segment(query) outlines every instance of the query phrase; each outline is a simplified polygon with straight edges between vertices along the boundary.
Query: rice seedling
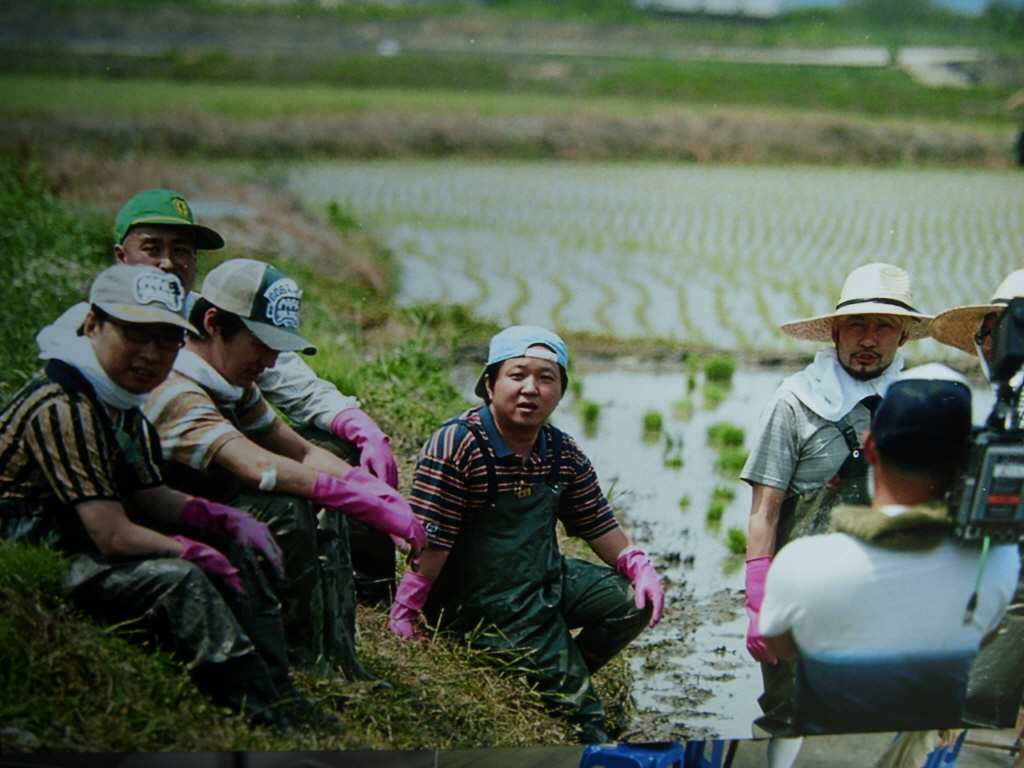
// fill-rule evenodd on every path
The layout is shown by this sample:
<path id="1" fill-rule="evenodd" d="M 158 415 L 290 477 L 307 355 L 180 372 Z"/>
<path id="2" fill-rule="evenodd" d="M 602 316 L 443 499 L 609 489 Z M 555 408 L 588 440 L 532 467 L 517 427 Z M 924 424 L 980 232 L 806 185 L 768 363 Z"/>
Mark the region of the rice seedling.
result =
<path id="1" fill-rule="evenodd" d="M 707 427 L 707 434 L 708 444 L 716 449 L 727 448 L 735 448 L 743 445 L 745 438 L 745 429 L 740 426 L 726 422 L 718 422 Z"/>
<path id="2" fill-rule="evenodd" d="M 726 505 L 723 501 L 713 499 L 710 504 L 706 514 L 707 521 L 712 522 L 720 522 L 726 509 Z"/>
<path id="3" fill-rule="evenodd" d="M 728 398 L 730 390 L 730 385 L 712 381 L 705 381 L 702 390 L 702 407 L 706 410 L 713 410 Z"/>
<path id="4" fill-rule="evenodd" d="M 672 414 L 674 419 L 682 421 L 688 420 L 693 416 L 694 406 L 692 399 L 687 398 L 676 401 L 673 405 L 673 409 Z"/>
<path id="5" fill-rule="evenodd" d="M 706 378 L 709 381 L 725 383 L 731 383 L 732 378 L 736 370 L 736 363 L 734 358 L 730 356 L 717 356 L 709 359 L 705 361 L 703 367 Z"/>
<path id="6" fill-rule="evenodd" d="M 689 494 L 685 494 L 679 499 L 678 504 L 681 509 L 685 511 L 688 510 L 691 505 L 691 498 Z"/>
<path id="7" fill-rule="evenodd" d="M 737 477 L 742 469 L 750 452 L 741 448 L 735 448 L 729 447 L 721 450 L 715 464 L 715 470 L 724 475 Z"/>
<path id="8" fill-rule="evenodd" d="M 726 540 L 726 545 L 733 555 L 741 555 L 745 554 L 747 547 L 747 534 L 743 529 L 734 526 L 727 529 Z"/>
<path id="9" fill-rule="evenodd" d="M 646 434 L 660 434 L 663 428 L 663 417 L 660 411 L 650 410 L 643 414 L 642 422 L 643 432 Z"/>
<path id="10" fill-rule="evenodd" d="M 663 463 L 666 468 L 674 469 L 678 469 L 682 467 L 684 462 L 682 454 L 683 446 L 683 440 L 682 436 L 678 434 L 674 437 L 666 432 L 665 437 L 665 446 L 663 452 Z"/>

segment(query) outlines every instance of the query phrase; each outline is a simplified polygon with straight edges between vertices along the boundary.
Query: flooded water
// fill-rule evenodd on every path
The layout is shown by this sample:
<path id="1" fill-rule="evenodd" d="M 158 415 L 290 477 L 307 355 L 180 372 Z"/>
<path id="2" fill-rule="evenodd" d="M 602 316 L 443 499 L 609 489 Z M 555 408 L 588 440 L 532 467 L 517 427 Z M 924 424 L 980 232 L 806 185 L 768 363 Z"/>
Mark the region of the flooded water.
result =
<path id="1" fill-rule="evenodd" d="M 1020 266 L 1024 247 L 1024 185 L 1017 171 L 793 167 L 754 167 L 632 163 L 387 161 L 383 162 L 296 164 L 288 177 L 289 186 L 316 206 L 336 199 L 388 245 L 404 268 L 400 300 L 458 302 L 502 323 L 532 322 L 563 330 L 589 330 L 619 336 L 659 336 L 731 349 L 795 349 L 799 344 L 776 330 L 781 322 L 831 310 L 847 272 L 869 261 L 889 261 L 910 271 L 919 308 L 932 312 L 989 297 L 1004 275 Z M 931 358 L 947 349 L 929 341 L 922 347 Z"/>
<path id="2" fill-rule="evenodd" d="M 723 474 L 714 468 L 718 453 L 708 443 L 708 427 L 723 422 L 743 427 L 749 447 L 763 407 L 789 370 L 739 369 L 726 398 L 712 408 L 703 398 L 703 375 L 697 375 L 693 392 L 689 391 L 687 370 L 620 365 L 574 371 L 583 384 L 581 397 L 600 404 L 600 416 L 595 429 L 586 427 L 574 397 L 568 394 L 551 421 L 574 436 L 594 463 L 602 483 L 622 517 L 625 528 L 648 553 L 666 584 L 669 607 L 660 625 L 644 633 L 627 651 L 636 680 L 634 694 L 640 708 L 636 737 L 651 740 L 694 737 L 750 738 L 752 721 L 761 714 L 756 700 L 762 689 L 759 666 L 746 653 L 742 557 L 731 554 L 725 542 L 730 527 L 746 530 L 750 505 L 750 488 L 733 474 Z M 706 515 L 716 493 L 726 488 L 734 494 L 719 523 L 709 523 Z M 643 417 L 650 410 L 663 414 L 663 434 L 653 440 L 643 434 Z M 974 391 L 975 421 L 983 420 L 992 406 L 992 393 L 982 389 Z M 666 435 L 682 445 L 680 467 L 665 466 Z M 674 418 L 677 402 L 690 398 L 693 411 Z M 690 503 L 679 505 L 685 495 Z"/>

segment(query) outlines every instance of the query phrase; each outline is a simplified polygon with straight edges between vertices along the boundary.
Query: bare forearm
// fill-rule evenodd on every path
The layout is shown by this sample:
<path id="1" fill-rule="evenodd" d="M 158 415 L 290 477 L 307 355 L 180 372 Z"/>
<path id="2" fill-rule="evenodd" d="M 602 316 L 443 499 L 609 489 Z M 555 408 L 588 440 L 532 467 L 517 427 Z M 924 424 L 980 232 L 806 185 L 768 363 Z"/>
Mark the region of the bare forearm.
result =
<path id="1" fill-rule="evenodd" d="M 633 545 L 633 542 L 620 526 L 587 543 L 603 562 L 614 568 L 622 551 Z"/>
<path id="2" fill-rule="evenodd" d="M 776 532 L 782 504 L 785 494 L 784 490 L 769 486 L 754 484 L 752 488 L 752 497 L 746 556 L 748 560 L 756 557 L 775 556 Z"/>
<path id="3" fill-rule="evenodd" d="M 412 565 L 412 570 L 434 581 L 440 575 L 449 554 L 449 550 L 428 547 L 422 553 L 418 561 Z"/>

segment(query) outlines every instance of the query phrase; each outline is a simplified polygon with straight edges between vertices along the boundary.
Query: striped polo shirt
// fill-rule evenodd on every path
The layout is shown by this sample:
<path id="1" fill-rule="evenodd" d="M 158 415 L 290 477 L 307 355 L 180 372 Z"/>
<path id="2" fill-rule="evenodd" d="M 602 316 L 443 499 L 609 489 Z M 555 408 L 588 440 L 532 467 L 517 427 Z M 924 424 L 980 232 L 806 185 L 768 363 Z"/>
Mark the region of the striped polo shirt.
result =
<path id="1" fill-rule="evenodd" d="M 483 405 L 470 410 L 439 428 L 425 444 L 419 456 L 409 500 L 414 511 L 426 528 L 431 546 L 446 550 L 452 547 L 463 525 L 497 493 L 512 491 L 521 483 L 532 484 L 542 482 L 551 476 L 552 465 L 548 449 L 556 428 L 548 424 L 543 426 L 535 448 L 528 458 L 522 459 L 506 446 L 498 432 L 489 409 Z M 590 541 L 618 527 L 618 522 L 600 487 L 596 473 L 590 461 L 571 437 L 563 432 L 561 436 L 561 452 L 557 481 L 564 485 L 558 516 L 565 526 L 567 534 Z M 482 450 L 488 450 L 494 457 L 496 488 L 488 488 L 488 468 Z M 481 426 L 483 448 L 465 423 Z"/>
<path id="2" fill-rule="evenodd" d="M 122 410 L 116 422 L 96 397 L 93 387 L 76 368 L 60 360 L 49 360 L 46 368 L 15 393 L 0 413 L 0 498 L 44 503 L 47 509 L 63 506 L 66 510 L 79 503 L 95 500 L 119 501 L 132 492 L 161 485 L 162 479 L 158 467 L 160 449 L 156 432 L 137 408 Z"/>

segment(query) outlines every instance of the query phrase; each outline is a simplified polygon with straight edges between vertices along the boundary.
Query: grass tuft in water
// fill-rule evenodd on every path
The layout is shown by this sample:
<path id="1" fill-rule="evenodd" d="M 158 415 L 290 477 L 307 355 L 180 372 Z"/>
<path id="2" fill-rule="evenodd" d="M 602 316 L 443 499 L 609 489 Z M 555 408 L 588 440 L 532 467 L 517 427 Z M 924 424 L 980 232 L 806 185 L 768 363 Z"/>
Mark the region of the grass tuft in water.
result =
<path id="1" fill-rule="evenodd" d="M 742 529 L 736 526 L 728 528 L 726 536 L 726 545 L 730 551 L 735 555 L 741 555 L 746 552 L 747 544 L 747 533 Z"/>

